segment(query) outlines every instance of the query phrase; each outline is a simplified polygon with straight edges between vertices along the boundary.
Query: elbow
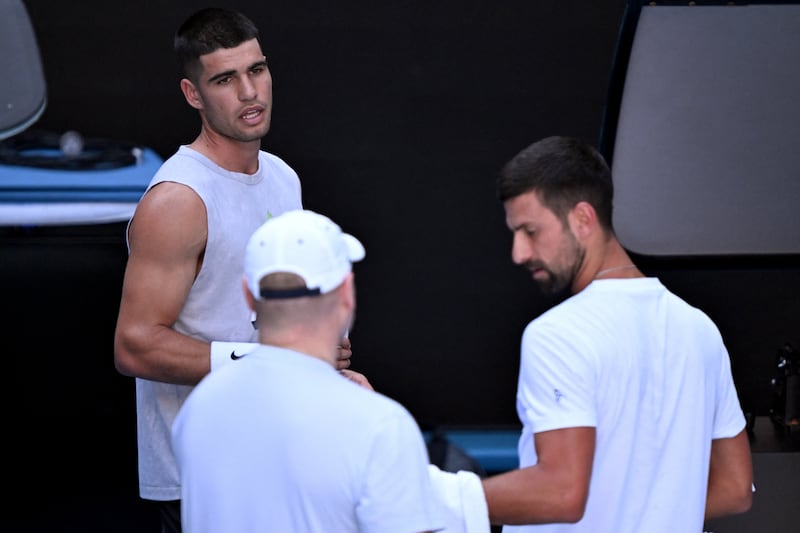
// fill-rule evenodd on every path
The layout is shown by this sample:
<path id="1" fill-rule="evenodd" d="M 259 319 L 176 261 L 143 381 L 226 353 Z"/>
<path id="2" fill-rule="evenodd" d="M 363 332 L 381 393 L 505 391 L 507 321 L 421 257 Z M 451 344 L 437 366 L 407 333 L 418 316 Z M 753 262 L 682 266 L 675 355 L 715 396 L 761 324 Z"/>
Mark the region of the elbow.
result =
<path id="1" fill-rule="evenodd" d="M 741 514 L 748 512 L 752 506 L 752 498 L 753 500 L 752 492 L 749 487 L 747 491 L 735 496 L 731 495 L 725 505 L 724 509 L 716 513 L 716 517 L 723 516 L 727 516 Z"/>
<path id="2" fill-rule="evenodd" d="M 582 519 L 585 513 L 588 496 L 588 486 L 585 490 L 581 490 L 574 486 L 562 493 L 557 506 L 557 516 L 555 521 L 567 523 L 577 523 Z"/>
<path id="3" fill-rule="evenodd" d="M 749 483 L 747 484 L 739 484 L 735 487 L 729 485 L 723 494 L 718 491 L 714 494 L 709 494 L 706 507 L 705 519 L 712 519 L 745 513 L 751 509 L 753 501 L 753 485 Z"/>
<path id="4" fill-rule="evenodd" d="M 114 363 L 116 371 L 125 376 L 134 377 L 140 375 L 138 370 L 139 362 L 138 358 L 134 355 L 134 351 L 130 346 L 130 342 L 126 342 L 121 335 L 117 335 L 114 344 Z"/>
<path id="5" fill-rule="evenodd" d="M 573 497 L 564 502 L 561 514 L 563 521 L 567 523 L 577 523 L 583 518 L 586 507 L 586 497 Z"/>
<path id="6" fill-rule="evenodd" d="M 732 514 L 738 514 L 745 513 L 751 509 L 753 501 L 753 492 L 754 490 L 752 484 L 741 488 L 737 497 L 732 503 Z"/>
<path id="7" fill-rule="evenodd" d="M 125 351 L 119 349 L 115 349 L 114 356 L 114 363 L 116 371 L 122 375 L 131 377 L 135 376 L 132 365 L 130 361 L 130 358 Z"/>
<path id="8" fill-rule="evenodd" d="M 582 509 L 573 509 L 571 510 L 566 510 L 562 513 L 561 517 L 558 521 L 560 522 L 574 524 L 578 522 L 583 518 L 584 510 Z"/>

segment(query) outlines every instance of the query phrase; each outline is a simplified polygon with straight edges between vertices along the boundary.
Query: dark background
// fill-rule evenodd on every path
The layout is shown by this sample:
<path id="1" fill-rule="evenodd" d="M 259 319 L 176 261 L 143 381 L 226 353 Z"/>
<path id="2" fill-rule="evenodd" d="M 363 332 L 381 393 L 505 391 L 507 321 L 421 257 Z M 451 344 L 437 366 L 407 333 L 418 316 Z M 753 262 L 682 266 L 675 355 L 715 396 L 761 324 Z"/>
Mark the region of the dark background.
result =
<path id="1" fill-rule="evenodd" d="M 250 16 L 259 27 L 274 80 L 273 126 L 263 146 L 295 167 L 303 183 L 305 206 L 325 213 L 366 244 L 367 258 L 356 267 L 359 307 L 353 332 L 354 368 L 366 373 L 376 388 L 406 405 L 425 429 L 436 425 L 485 428 L 516 427 L 515 395 L 519 337 L 526 323 L 552 304 L 510 260 L 510 237 L 492 187 L 495 174 L 503 163 L 532 141 L 558 133 L 599 141 L 624 0 L 576 0 L 324 2 L 322 1 L 226 2 Z M 4 391 L 15 495 L 8 506 L 14 530 L 35 530 L 31 517 L 49 516 L 52 531 L 120 530 L 120 524 L 151 525 L 153 516 L 137 499 L 133 379 L 118 375 L 113 368 L 112 342 L 125 259 L 124 223 L 82 227 L 1 228 L 0 247 L 9 378 Z M 75 129 L 87 137 L 133 142 L 149 147 L 165 158 L 197 135 L 199 120 L 180 95 L 171 49 L 173 30 L 203 2 L 25 1 L 36 32 L 48 87 L 48 107 L 35 127 L 57 132 Z M 643 268 L 717 321 L 731 353 L 735 377 L 745 411 L 768 415 L 776 351 L 786 342 L 798 343 L 798 266 L 796 258 L 640 258 Z"/>

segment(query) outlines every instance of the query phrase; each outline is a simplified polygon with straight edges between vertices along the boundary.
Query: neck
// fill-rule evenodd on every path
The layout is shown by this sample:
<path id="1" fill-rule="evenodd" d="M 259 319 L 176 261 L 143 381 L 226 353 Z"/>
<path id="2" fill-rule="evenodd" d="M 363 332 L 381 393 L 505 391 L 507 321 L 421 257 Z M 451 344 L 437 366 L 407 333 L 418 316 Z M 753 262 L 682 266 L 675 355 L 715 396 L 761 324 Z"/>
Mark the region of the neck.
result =
<path id="1" fill-rule="evenodd" d="M 247 174 L 254 174 L 258 169 L 258 155 L 261 144 L 261 140 L 246 142 L 234 141 L 227 138 L 209 133 L 204 127 L 197 139 L 189 146 L 207 157 L 221 167 L 229 171 Z"/>
<path id="2" fill-rule="evenodd" d="M 611 273 L 623 270 L 632 269 L 636 269 L 636 265 L 632 264 L 627 264 L 608 268 L 600 270 L 595 275 L 593 279 L 598 279 L 610 273 Z"/>
<path id="3" fill-rule="evenodd" d="M 341 338 L 336 338 L 332 335 L 322 335 L 319 330 L 314 331 L 308 330 L 261 331 L 263 325 L 259 325 L 259 343 L 292 350 L 313 357 L 320 359 L 334 366 L 338 355 L 338 348 Z"/>

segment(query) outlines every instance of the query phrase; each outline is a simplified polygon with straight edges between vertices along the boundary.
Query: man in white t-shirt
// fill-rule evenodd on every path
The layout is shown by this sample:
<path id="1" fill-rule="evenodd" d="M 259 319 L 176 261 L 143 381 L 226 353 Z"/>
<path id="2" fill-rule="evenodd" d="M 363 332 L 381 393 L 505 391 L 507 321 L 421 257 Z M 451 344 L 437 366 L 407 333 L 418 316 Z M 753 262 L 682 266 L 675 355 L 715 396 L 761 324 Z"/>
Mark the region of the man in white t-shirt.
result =
<path id="1" fill-rule="evenodd" d="M 432 488 L 424 440 L 414 419 L 399 403 L 345 377 L 336 369 L 337 343 L 352 325 L 356 304 L 352 264 L 366 255 L 361 243 L 324 216 L 305 210 L 292 210 L 266 221 L 252 236 L 246 246 L 244 295 L 257 317 L 259 346 L 234 363 L 208 374 L 189 395 L 173 424 L 173 444 L 181 479 L 182 522 L 185 533 L 238 532 L 346 533 L 351 532 L 416 533 L 442 529 L 445 519 Z"/>
<path id="2" fill-rule="evenodd" d="M 549 293 L 568 292 L 572 295 L 531 322 L 523 333 L 516 406 L 523 428 L 519 443 L 520 468 L 482 480 L 492 524 L 505 524 L 503 532 L 682 533 L 701 532 L 705 519 L 748 511 L 752 501 L 752 465 L 745 423 L 732 378 L 729 357 L 718 329 L 707 316 L 666 289 L 657 278 L 644 277 L 615 236 L 612 224 L 613 186 L 609 166 L 593 147 L 575 138 L 549 137 L 527 147 L 502 168 L 497 184 L 498 197 L 504 206 L 507 224 L 513 235 L 512 260 L 530 271 L 534 281 Z"/>

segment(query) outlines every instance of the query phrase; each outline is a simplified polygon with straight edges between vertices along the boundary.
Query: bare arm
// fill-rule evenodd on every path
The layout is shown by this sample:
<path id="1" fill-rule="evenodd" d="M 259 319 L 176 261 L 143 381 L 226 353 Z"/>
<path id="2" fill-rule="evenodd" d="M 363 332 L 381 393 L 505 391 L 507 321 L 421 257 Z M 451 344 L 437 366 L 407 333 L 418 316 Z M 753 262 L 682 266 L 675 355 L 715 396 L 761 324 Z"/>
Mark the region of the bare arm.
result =
<path id="1" fill-rule="evenodd" d="M 492 524 L 537 524 L 555 522 L 577 522 L 583 515 L 587 501 L 595 447 L 595 429 L 591 427 L 577 427 L 537 433 L 534 440 L 538 459 L 537 465 L 511 471 L 484 479 L 483 487 Z"/>
<path id="2" fill-rule="evenodd" d="M 728 515 L 746 512 L 752 506 L 752 491 L 753 483 L 752 460 L 748 437 L 746 430 L 742 430 L 736 437 L 724 439 L 716 439 L 712 441 L 705 519 L 710 519 Z"/>
<path id="3" fill-rule="evenodd" d="M 204 204 L 190 188 L 176 183 L 166 182 L 156 186 L 143 197 L 138 206 L 130 230 L 130 253 L 126 267 L 114 342 L 115 364 L 118 371 L 126 375 L 179 384 L 195 384 L 210 371 L 210 345 L 176 332 L 172 328 L 185 302 L 200 265 L 207 240 L 207 220 Z"/>

